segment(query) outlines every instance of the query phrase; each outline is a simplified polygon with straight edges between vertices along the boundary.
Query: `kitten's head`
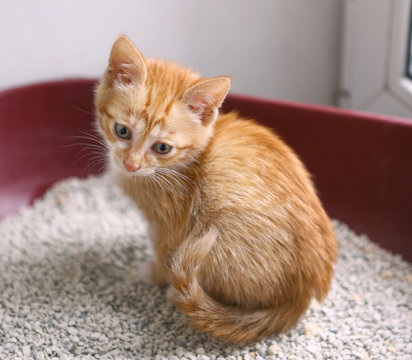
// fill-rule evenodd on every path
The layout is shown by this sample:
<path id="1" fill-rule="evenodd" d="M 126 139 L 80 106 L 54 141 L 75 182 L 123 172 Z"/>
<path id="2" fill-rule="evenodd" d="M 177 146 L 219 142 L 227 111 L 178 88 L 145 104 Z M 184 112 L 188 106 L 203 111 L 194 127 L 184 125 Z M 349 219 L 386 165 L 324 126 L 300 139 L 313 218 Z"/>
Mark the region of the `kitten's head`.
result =
<path id="1" fill-rule="evenodd" d="M 218 77 L 205 79 L 189 70 L 173 64 L 151 59 L 145 59 L 127 37 L 122 36 L 113 44 L 108 66 L 96 91 L 95 104 L 99 128 L 110 149 L 110 157 L 113 164 L 126 173 L 145 176 L 153 173 L 158 169 L 178 169 L 186 166 L 195 160 L 206 146 L 212 135 L 217 113 L 230 87 L 230 77 Z"/>

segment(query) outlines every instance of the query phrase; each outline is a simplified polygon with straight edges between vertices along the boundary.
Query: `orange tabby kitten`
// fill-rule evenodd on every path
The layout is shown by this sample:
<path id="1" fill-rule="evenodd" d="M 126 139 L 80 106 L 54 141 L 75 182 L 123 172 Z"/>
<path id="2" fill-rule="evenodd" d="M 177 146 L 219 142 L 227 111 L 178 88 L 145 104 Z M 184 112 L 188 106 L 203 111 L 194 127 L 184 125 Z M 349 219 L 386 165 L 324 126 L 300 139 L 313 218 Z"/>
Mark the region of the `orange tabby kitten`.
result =
<path id="1" fill-rule="evenodd" d="M 123 35 L 113 44 L 108 67 L 97 89 L 95 102 L 99 127 L 110 149 L 111 169 L 118 183 L 142 210 L 151 226 L 156 257 L 152 265 L 152 280 L 159 285 L 170 285 L 169 300 L 186 315 L 191 325 L 224 341 L 242 343 L 259 339 L 269 334 L 283 332 L 295 324 L 306 310 L 313 296 L 320 300 L 324 298 L 330 285 L 337 248 L 331 224 L 320 203 L 306 170 L 293 151 L 270 130 L 233 113 L 219 115 L 218 110 L 229 90 L 230 78 L 225 76 L 206 79 L 191 71 L 174 64 L 144 58 L 129 39 Z"/>

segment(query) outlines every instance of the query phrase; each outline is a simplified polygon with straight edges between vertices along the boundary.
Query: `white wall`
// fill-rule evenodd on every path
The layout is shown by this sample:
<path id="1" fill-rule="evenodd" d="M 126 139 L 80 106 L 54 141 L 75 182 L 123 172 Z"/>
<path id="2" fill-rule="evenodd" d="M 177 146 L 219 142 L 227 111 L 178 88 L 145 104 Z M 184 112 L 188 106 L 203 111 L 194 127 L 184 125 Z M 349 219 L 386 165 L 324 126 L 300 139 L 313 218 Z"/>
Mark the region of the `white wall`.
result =
<path id="1" fill-rule="evenodd" d="M 332 103 L 337 86 L 341 17 L 341 0 L 150 0 L 2 0 L 0 10 L 0 89 L 33 82 L 59 78 L 76 77 L 98 77 L 103 72 L 112 43 L 119 34 L 126 33 L 147 57 L 154 56 L 176 61 L 191 67 L 205 75 L 231 75 L 233 79 L 232 91 L 247 94 L 326 104 Z"/>

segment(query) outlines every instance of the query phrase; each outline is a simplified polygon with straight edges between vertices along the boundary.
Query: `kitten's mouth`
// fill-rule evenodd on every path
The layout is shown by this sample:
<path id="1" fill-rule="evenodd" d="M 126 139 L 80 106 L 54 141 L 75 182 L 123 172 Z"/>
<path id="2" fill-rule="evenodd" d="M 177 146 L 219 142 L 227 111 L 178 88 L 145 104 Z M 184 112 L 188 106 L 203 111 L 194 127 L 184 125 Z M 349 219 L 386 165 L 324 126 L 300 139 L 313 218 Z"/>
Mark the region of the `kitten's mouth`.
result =
<path id="1" fill-rule="evenodd" d="M 144 177 L 149 176 L 156 172 L 154 168 L 143 168 L 140 166 L 120 159 L 116 159 L 115 162 L 116 166 L 120 171 L 122 173 L 127 176 L 134 177 Z"/>
<path id="2" fill-rule="evenodd" d="M 147 168 L 140 168 L 134 171 L 130 171 L 125 169 L 123 169 L 125 173 L 129 176 L 134 177 L 146 177 L 151 175 L 155 173 L 155 169 Z"/>

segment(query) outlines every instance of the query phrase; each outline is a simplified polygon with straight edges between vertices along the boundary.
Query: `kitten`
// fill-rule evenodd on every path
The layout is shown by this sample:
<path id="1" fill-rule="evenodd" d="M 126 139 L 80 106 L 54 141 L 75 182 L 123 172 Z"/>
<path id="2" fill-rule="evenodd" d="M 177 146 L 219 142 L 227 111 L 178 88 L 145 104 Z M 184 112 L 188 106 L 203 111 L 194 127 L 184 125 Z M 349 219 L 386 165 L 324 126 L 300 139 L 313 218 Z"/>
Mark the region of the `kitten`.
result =
<path id="1" fill-rule="evenodd" d="M 316 194 L 307 171 L 293 151 L 270 130 L 250 120 L 243 119 L 233 112 L 219 116 L 218 110 L 230 88 L 230 78 L 225 76 L 206 79 L 191 71 L 175 64 L 144 58 L 128 38 L 122 35 L 113 45 L 107 69 L 96 91 L 95 103 L 99 128 L 110 149 L 111 170 L 116 180 L 144 213 L 152 229 L 156 259 L 152 265 L 152 280 L 159 285 L 170 285 L 169 300 L 186 315 L 191 325 L 223 341 L 243 343 L 285 331 L 296 324 L 309 305 L 312 297 L 322 300 L 329 290 L 337 247 L 331 224 Z"/>

